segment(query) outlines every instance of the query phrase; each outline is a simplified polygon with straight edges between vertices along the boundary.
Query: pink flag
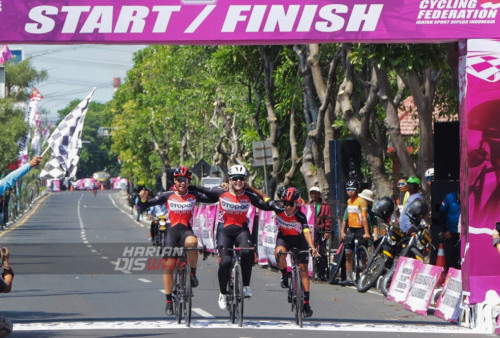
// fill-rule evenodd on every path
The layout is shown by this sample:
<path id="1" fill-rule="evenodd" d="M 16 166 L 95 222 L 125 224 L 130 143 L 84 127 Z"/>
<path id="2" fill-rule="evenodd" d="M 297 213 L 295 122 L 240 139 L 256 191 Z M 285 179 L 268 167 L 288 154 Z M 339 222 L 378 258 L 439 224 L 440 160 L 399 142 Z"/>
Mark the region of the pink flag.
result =
<path id="1" fill-rule="evenodd" d="M 10 50 L 7 45 L 3 44 L 0 48 L 0 65 L 1 65 L 12 57 L 11 51 Z"/>

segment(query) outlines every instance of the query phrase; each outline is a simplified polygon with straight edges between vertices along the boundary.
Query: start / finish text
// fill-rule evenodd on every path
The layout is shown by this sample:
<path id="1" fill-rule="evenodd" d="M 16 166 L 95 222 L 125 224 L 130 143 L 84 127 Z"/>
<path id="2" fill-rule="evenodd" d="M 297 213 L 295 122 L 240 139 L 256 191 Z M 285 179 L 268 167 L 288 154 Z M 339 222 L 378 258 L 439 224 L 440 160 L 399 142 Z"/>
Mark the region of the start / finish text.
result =
<path id="1" fill-rule="evenodd" d="M 314 4 L 308 5 L 289 4 L 285 5 L 228 5 L 222 14 L 217 9 L 217 5 L 195 6 L 102 6 L 57 6 L 45 5 L 33 7 L 29 12 L 29 20 L 24 27 L 26 33 L 37 35 L 51 33 L 73 34 L 146 33 L 168 33 L 169 25 L 182 26 L 183 33 L 194 33 L 205 23 L 212 25 L 216 23 L 220 25 L 220 32 L 225 33 L 241 32 L 256 33 L 277 32 L 281 33 L 292 32 L 335 32 L 339 31 L 354 32 L 364 31 L 369 32 L 375 31 L 383 10 L 383 4 L 330 4 L 320 5 Z M 189 11 L 194 18 L 186 22 L 185 10 Z M 193 16 L 193 8 L 199 9 Z"/>

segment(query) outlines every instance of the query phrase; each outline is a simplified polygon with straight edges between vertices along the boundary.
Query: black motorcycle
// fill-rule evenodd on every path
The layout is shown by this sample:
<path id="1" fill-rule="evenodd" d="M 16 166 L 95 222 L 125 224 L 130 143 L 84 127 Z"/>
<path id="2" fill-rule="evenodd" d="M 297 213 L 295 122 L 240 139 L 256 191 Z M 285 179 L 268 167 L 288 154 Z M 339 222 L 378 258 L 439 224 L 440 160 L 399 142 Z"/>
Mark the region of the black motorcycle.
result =
<path id="1" fill-rule="evenodd" d="M 403 249 L 399 257 L 409 257 L 423 261 L 428 252 L 429 252 L 432 241 L 432 237 L 428 229 L 427 225 L 422 223 L 420 217 L 410 217 L 410 221 L 412 222 L 414 232 L 407 236 L 407 240 L 403 243 Z M 384 296 L 387 296 L 388 290 L 391 284 L 397 265 L 397 258 L 382 280 L 381 285 L 381 291 Z M 417 200 L 410 205 L 408 209 L 417 207 L 413 203 L 417 202 Z M 423 203 L 419 199 L 417 203 Z"/>
<path id="2" fill-rule="evenodd" d="M 386 273 L 393 265 L 394 259 L 401 250 L 405 236 L 405 234 L 397 227 L 388 222 L 394 210 L 394 204 L 391 198 L 385 197 L 375 203 L 372 211 L 379 220 L 385 227 L 385 234 L 374 242 L 375 249 L 363 273 L 360 277 L 356 285 L 358 291 L 362 293 L 367 291 L 376 284 L 378 279 Z"/>

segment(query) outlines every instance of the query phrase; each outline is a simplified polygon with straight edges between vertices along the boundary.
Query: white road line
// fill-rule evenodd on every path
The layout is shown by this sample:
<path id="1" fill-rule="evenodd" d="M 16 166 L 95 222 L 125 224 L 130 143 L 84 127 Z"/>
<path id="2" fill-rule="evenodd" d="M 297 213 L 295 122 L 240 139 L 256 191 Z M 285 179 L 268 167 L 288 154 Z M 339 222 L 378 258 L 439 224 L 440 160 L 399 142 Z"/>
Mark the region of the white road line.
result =
<path id="1" fill-rule="evenodd" d="M 192 311 L 195 312 L 204 318 L 215 318 L 215 316 L 204 310 L 200 308 L 192 308 Z"/>
<path id="2" fill-rule="evenodd" d="M 478 334 L 485 335 L 485 332 L 475 329 L 464 328 L 457 325 L 405 325 L 394 323 L 394 325 L 384 324 L 373 324 L 369 323 L 365 324 L 349 323 L 323 322 L 305 322 L 303 330 L 321 331 L 342 332 L 371 332 L 394 333 L 415 333 L 423 335 L 440 334 L 454 334 L 458 335 L 469 334 Z M 180 325 L 173 321 L 159 320 L 161 321 L 137 321 L 131 320 L 115 322 L 107 321 L 85 322 L 52 322 L 14 323 L 14 331 L 37 331 L 104 330 L 142 330 L 173 329 L 177 330 L 184 329 L 189 329 L 184 325 Z M 243 327 L 247 329 L 264 330 L 289 330 L 298 328 L 295 324 L 290 321 L 270 321 L 263 320 L 259 321 L 244 321 Z M 223 328 L 236 328 L 237 326 L 229 323 L 227 319 L 219 320 L 193 320 L 191 323 L 191 328 L 218 329 Z"/>
<path id="3" fill-rule="evenodd" d="M 106 259 L 104 260 L 110 259 L 106 256 L 101 256 L 101 259 Z"/>
<path id="4" fill-rule="evenodd" d="M 138 280 L 144 283 L 151 283 L 152 281 L 146 279 L 140 278 L 138 278 Z"/>
<path id="5" fill-rule="evenodd" d="M 90 244 L 85 245 L 89 248 L 92 248 L 92 245 Z"/>
<path id="6" fill-rule="evenodd" d="M 164 294 L 166 294 L 165 289 L 160 289 L 159 291 Z"/>

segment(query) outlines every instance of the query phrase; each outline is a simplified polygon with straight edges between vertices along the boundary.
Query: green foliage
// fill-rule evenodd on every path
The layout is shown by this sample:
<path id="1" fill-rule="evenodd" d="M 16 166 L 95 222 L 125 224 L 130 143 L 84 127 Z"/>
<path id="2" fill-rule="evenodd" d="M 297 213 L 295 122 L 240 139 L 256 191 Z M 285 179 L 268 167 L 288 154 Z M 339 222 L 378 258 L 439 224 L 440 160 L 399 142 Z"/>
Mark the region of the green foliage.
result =
<path id="1" fill-rule="evenodd" d="M 0 167 L 2 171 L 6 168 L 8 164 L 17 161 L 18 149 L 17 143 L 20 138 L 26 134 L 27 130 L 27 125 L 24 121 L 24 111 L 14 108 L 12 100 L 8 99 L 0 100 L 0 125 L 4 126 L 8 126 L 8 128 L 4 128 L 0 134 Z"/>
<path id="2" fill-rule="evenodd" d="M 30 97 L 33 85 L 46 79 L 48 74 L 45 70 L 39 71 L 36 70 L 31 66 L 30 59 L 26 59 L 18 63 L 5 62 L 5 67 L 6 95 L 18 101 L 22 101 L 26 100 Z"/>

